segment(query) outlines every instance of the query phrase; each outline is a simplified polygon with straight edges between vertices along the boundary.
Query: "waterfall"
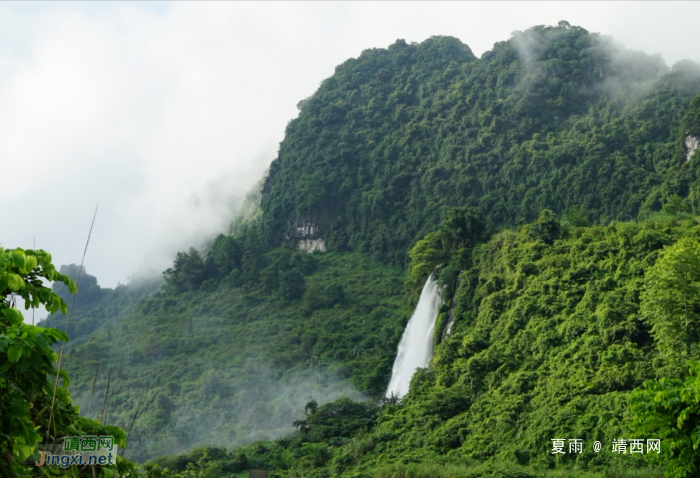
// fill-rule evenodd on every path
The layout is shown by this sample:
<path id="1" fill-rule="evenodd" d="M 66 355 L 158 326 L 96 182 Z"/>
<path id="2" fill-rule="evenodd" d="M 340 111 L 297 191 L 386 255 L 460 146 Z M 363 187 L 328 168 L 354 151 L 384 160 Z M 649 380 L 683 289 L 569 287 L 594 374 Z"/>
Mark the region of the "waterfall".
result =
<path id="1" fill-rule="evenodd" d="M 411 379 L 417 368 L 427 367 L 432 357 L 433 347 L 434 328 L 440 302 L 440 291 L 436 279 L 432 276 L 426 281 L 415 310 L 407 325 L 399 345 L 397 355 L 393 366 L 391 378 L 386 396 L 394 395 L 403 396 L 408 392 Z"/>

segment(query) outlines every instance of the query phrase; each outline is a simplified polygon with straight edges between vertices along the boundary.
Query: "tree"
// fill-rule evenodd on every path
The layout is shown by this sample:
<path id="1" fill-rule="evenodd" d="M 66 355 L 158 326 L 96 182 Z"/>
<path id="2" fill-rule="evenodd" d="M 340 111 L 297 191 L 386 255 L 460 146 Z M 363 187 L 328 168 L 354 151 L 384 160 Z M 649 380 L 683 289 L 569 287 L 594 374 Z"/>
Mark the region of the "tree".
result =
<path id="1" fill-rule="evenodd" d="M 635 389 L 630 396 L 629 402 L 632 421 L 630 428 L 635 437 L 647 439 L 651 438 L 660 440 L 660 453 L 645 453 L 644 456 L 649 463 L 666 464 L 665 476 L 674 477 L 696 476 L 700 468 L 700 455 L 698 451 L 700 440 L 700 362 L 688 361 L 690 372 L 684 381 L 673 378 L 663 378 L 658 381 L 645 381 L 643 389 Z"/>
<path id="2" fill-rule="evenodd" d="M 260 270 L 264 267 L 263 258 L 261 254 L 262 246 L 260 239 L 256 232 L 253 228 L 248 228 L 245 233 L 243 252 L 241 260 L 241 270 L 246 280 L 251 283 L 257 282 Z"/>
<path id="3" fill-rule="evenodd" d="M 535 240 L 539 239 L 550 245 L 557 239 L 561 237 L 561 225 L 554 212 L 548 209 L 544 209 L 540 214 L 537 220 L 529 226 L 529 230 L 528 234 L 530 238 Z"/>
<path id="4" fill-rule="evenodd" d="M 292 270 L 286 271 L 280 273 L 279 283 L 280 291 L 283 297 L 288 300 L 293 300 L 303 297 L 306 288 L 304 276 L 298 270 Z"/>
<path id="5" fill-rule="evenodd" d="M 205 277 L 205 266 L 201 256 L 197 250 L 191 247 L 188 252 L 178 252 L 172 268 L 168 268 L 163 274 L 168 286 L 176 293 L 180 293 L 185 291 L 198 289 L 202 283 Z"/>
<path id="6" fill-rule="evenodd" d="M 57 387 L 54 401 L 54 385 L 57 372 L 53 365 L 57 357 L 50 346 L 60 340 L 69 340 L 64 331 L 25 324 L 22 313 L 15 307 L 18 296 L 24 300 L 26 308 L 44 306 L 48 312 L 67 311 L 67 306 L 63 299 L 43 284 L 43 280 L 63 283 L 71 294 L 77 293 L 77 287 L 69 277 L 58 272 L 51 262 L 51 255 L 43 250 L 0 249 L 0 477 L 25 476 L 31 472 L 47 475 L 55 473 L 59 466 L 27 469 L 21 463 L 34 453 L 38 444 L 44 439 L 51 443 L 59 443 L 67 435 L 93 434 L 114 436 L 116 444 L 123 449 L 127 437 L 121 428 L 100 425 L 97 421 L 79 417 L 77 408 L 72 404 L 68 391 L 62 387 Z M 116 467 L 99 467 L 101 476 L 109 477 L 116 473 L 125 476 L 135 473 L 134 465 L 119 457 Z M 88 476 L 93 470 L 84 469 L 79 473 L 76 464 L 75 475 Z M 63 369 L 60 374 L 66 385 L 69 379 Z"/>
<path id="7" fill-rule="evenodd" d="M 574 227 L 587 227 L 591 224 L 588 218 L 588 214 L 586 210 L 577 206 L 572 206 L 564 217 L 565 222 Z"/>
<path id="8" fill-rule="evenodd" d="M 444 211 L 440 229 L 427 235 L 416 243 L 409 253 L 411 260 L 411 267 L 407 283 L 408 289 L 414 291 L 420 290 L 426 280 L 435 270 L 437 266 L 446 265 L 452 256 L 462 255 L 484 239 L 487 231 L 488 222 L 480 209 L 472 207 L 460 207 L 456 208 L 448 208 Z"/>
<path id="9" fill-rule="evenodd" d="M 235 471 L 237 472 L 241 472 L 245 471 L 248 467 L 248 461 L 246 456 L 244 452 L 240 452 L 238 453 L 237 453 L 233 461 L 233 463 L 235 467 Z"/>
<path id="10" fill-rule="evenodd" d="M 700 245 L 695 238 L 686 237 L 666 248 L 654 266 L 645 275 L 645 289 L 642 293 L 640 312 L 652 325 L 652 333 L 657 340 L 659 349 L 670 357 L 698 357 L 698 341 L 700 337 Z"/>
<path id="11" fill-rule="evenodd" d="M 0 398 L 0 428 L 3 432 L 0 436 L 0 462 L 5 470 L 13 470 L 13 460 L 22 461 L 30 455 L 41 438 L 36 428 L 47 429 L 47 413 L 40 415 L 36 411 L 51 406 L 53 386 L 47 376 L 56 376 L 56 371 L 52 365 L 56 357 L 50 346 L 60 340 L 68 340 L 67 335 L 59 330 L 43 328 L 24 324 L 21 312 L 15 307 L 18 296 L 24 299 L 27 307 L 32 306 L 37 307 L 42 302 L 50 313 L 68 310 L 62 298 L 41 283 L 43 278 L 64 283 L 72 294 L 76 292 L 76 287 L 70 278 L 57 272 L 51 263 L 51 256 L 43 251 L 4 250 L 0 248 Z"/>
<path id="12" fill-rule="evenodd" d="M 472 247 L 482 240 L 487 230 L 487 220 L 483 213 L 479 208 L 471 207 L 458 207 L 447 209 L 444 214 L 441 225 L 441 231 L 443 239 L 443 243 L 447 254 L 452 254 L 459 249 L 463 247 Z"/>
<path id="13" fill-rule="evenodd" d="M 433 273 L 438 265 L 446 263 L 449 257 L 445 250 L 443 239 L 442 231 L 435 231 L 430 233 L 416 243 L 409 253 L 411 260 L 411 264 L 410 271 L 408 275 L 407 286 L 412 290 L 419 290 L 428 277 Z"/>

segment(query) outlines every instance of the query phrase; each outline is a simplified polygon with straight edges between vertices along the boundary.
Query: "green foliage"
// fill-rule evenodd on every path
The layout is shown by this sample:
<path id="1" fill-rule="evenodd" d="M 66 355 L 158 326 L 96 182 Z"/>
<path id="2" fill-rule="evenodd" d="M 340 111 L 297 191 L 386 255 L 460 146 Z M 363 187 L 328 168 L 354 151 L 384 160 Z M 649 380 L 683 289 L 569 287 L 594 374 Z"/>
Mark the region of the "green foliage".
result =
<path id="1" fill-rule="evenodd" d="M 190 248 L 189 252 L 178 252 L 175 259 L 173 267 L 166 270 L 163 274 L 166 281 L 171 288 L 177 293 L 198 289 L 201 285 L 205 278 L 205 267 L 204 262 L 198 251 L 194 248 Z"/>
<path id="2" fill-rule="evenodd" d="M 238 453 L 237 453 L 233 461 L 233 466 L 234 464 L 235 470 L 233 471 L 243 471 L 247 469 L 248 467 L 248 461 L 246 456 L 244 452 L 240 452 Z"/>
<path id="3" fill-rule="evenodd" d="M 63 386 L 56 389 L 56 399 L 51 414 L 54 391 L 54 382 L 57 372 L 53 365 L 58 356 L 50 347 L 60 340 L 65 341 L 69 338 L 64 332 L 56 329 L 25 324 L 22 313 L 15 307 L 16 297 L 23 297 L 26 308 L 44 305 L 49 312 L 67 312 L 67 305 L 61 297 L 43 284 L 43 280 L 54 281 L 63 284 L 68 293 L 77 293 L 77 287 L 69 277 L 56 271 L 51 262 L 51 255 L 43 250 L 0 249 L 0 475 L 5 476 L 34 475 L 51 476 L 69 473 L 73 476 L 88 476 L 91 472 L 107 478 L 117 474 L 124 476 L 136 476 L 134 464 L 119 457 L 116 465 L 95 467 L 92 471 L 72 466 L 63 471 L 59 466 L 34 467 L 25 461 L 34 455 L 40 442 L 58 443 L 67 435 L 94 434 L 114 436 L 116 444 L 122 449 L 126 446 L 126 435 L 122 429 L 111 426 L 102 426 L 96 421 L 78 417 L 78 410 L 72 403 L 68 392 Z M 67 372 L 60 370 L 65 385 L 69 384 Z"/>
<path id="4" fill-rule="evenodd" d="M 269 467 L 289 476 L 319 477 L 336 476 L 423 476 L 427 473 L 496 476 L 554 467 L 576 477 L 574 469 L 605 468 L 610 476 L 630 476 L 641 463 L 636 457 L 620 458 L 606 452 L 554 457 L 547 449 L 555 435 L 607 442 L 623 434 L 630 391 L 664 371 L 678 370 L 683 358 L 669 352 L 674 339 L 693 357 L 694 317 L 655 300 L 650 291 L 670 285 L 660 296 L 678 302 L 679 276 L 693 274 L 692 263 L 661 251 L 684 237 L 700 237 L 693 214 L 700 211 L 700 178 L 696 161 L 686 162 L 685 137 L 697 131 L 700 71 L 693 62 L 679 62 L 669 71 L 659 57 L 623 50 L 608 39 L 564 22 L 518 32 L 478 58 L 454 37 L 433 37 L 418 45 L 399 41 L 385 49 L 371 49 L 339 66 L 291 121 L 256 202 L 205 250 L 181 252 L 165 275 L 167 288 L 105 292 L 80 305 L 75 329 L 87 332 L 71 344 L 67 365 L 75 379 L 72 388 L 81 405 L 89 401 L 88 387 L 99 359 L 119 365 L 109 413 L 126 424 L 140 398 L 147 403 L 131 437 L 140 460 L 217 441 L 230 446 L 281 433 L 304 404 L 285 399 L 323 391 L 321 406 L 304 417 L 300 435 L 265 444 L 261 453 L 247 446 L 226 457 L 211 449 L 170 470 L 189 476 L 219 476 L 240 451 L 251 466 Z M 431 367 L 416 374 L 409 394 L 400 402 L 387 400 L 370 431 L 332 415 L 312 424 L 326 410 L 345 415 L 331 400 L 350 394 L 350 385 L 378 399 L 390 376 L 396 346 L 420 287 L 435 271 L 445 291 L 438 332 L 454 317 L 451 333 L 438 343 Z M 294 226 L 302 221 L 318 227 L 330 253 L 311 255 L 294 250 Z M 446 462 L 445 457 L 470 460 L 466 466 Z M 496 229 L 529 222 L 517 231 Z M 169 474 L 154 466 L 146 473 Z M 639 218 L 643 223 L 614 223 Z"/>
<path id="5" fill-rule="evenodd" d="M 482 212 L 477 208 L 446 208 L 440 225 L 440 229 L 427 235 L 416 243 L 409 253 L 411 260 L 410 270 L 408 275 L 407 286 L 409 293 L 416 295 L 429 276 L 434 273 L 439 266 L 446 266 L 440 274 L 443 284 L 452 284 L 460 269 L 466 267 L 469 251 L 478 243 L 484 239 L 487 233 L 487 221 Z"/>
<path id="6" fill-rule="evenodd" d="M 330 439 L 337 438 L 349 437 L 355 432 L 363 429 L 368 430 L 373 426 L 378 412 L 377 406 L 371 403 L 355 402 L 347 398 L 343 398 L 318 407 L 315 401 L 307 404 L 305 418 L 294 423 L 295 428 L 300 430 L 303 442 L 324 442 Z"/>
<path id="7" fill-rule="evenodd" d="M 22 297 L 28 307 L 44 304 L 49 311 L 68 310 L 65 302 L 42 283 L 43 279 L 61 281 L 75 293 L 76 288 L 74 283 L 67 277 L 57 272 L 51 262 L 51 256 L 43 250 L 0 249 L 0 397 L 0 429 L 4 430 L 0 438 L 0 461 L 2 470 L 20 468 L 12 462 L 20 462 L 31 455 L 42 438 L 37 429 L 47 429 L 48 415 L 36 413 L 44 407 L 50 406 L 53 388 L 52 382 L 48 377 L 57 375 L 52 365 L 57 356 L 50 347 L 59 340 L 67 340 L 65 333 L 58 330 L 33 326 L 24 323 L 22 314 L 15 306 L 15 296 Z M 70 416 L 70 400 L 62 404 L 67 407 Z M 63 417 L 56 417 L 57 422 L 67 419 Z"/>
<path id="8" fill-rule="evenodd" d="M 87 339 L 94 333 L 107 330 L 118 322 L 123 311 L 131 309 L 137 302 L 153 293 L 160 287 L 160 283 L 139 282 L 135 281 L 128 287 L 124 285 L 119 285 L 114 289 L 100 287 L 95 276 L 89 275 L 84 267 L 80 279 L 80 294 L 73 296 L 62 282 L 54 282 L 52 290 L 67 303 L 73 304 L 73 318 L 66 330 L 68 315 L 58 311 L 50 316 L 41 324 L 45 327 L 49 327 L 67 331 L 72 343 L 79 343 L 86 339 L 89 344 L 89 354 L 93 360 L 102 358 L 101 348 L 93 339 Z M 60 271 L 72 280 L 77 281 L 79 266 L 72 264 L 68 266 L 61 266 Z"/>
<path id="9" fill-rule="evenodd" d="M 661 351 L 674 358 L 676 363 L 683 364 L 683 359 L 700 356 L 697 345 L 700 340 L 700 245 L 697 237 L 685 237 L 674 244 L 665 248 L 654 265 L 645 276 L 645 289 L 641 296 L 641 313 L 652 325 L 652 331 Z"/>
<path id="10" fill-rule="evenodd" d="M 375 475 L 376 478 L 495 478 L 534 478 L 538 475 L 529 472 L 521 467 L 509 466 L 476 466 L 463 463 L 411 463 L 407 464 L 399 463 L 380 468 Z"/>
<path id="11" fill-rule="evenodd" d="M 587 213 L 569 224 L 582 227 L 588 219 L 603 225 L 612 220 L 628 220 L 658 212 L 673 194 L 688 200 L 687 207 L 696 212 L 700 204 L 697 193 L 700 180 L 696 166 L 685 162 L 684 137 L 696 124 L 700 73 L 693 62 L 680 62 L 669 71 L 659 57 L 625 50 L 610 39 L 564 23 L 556 26 L 537 26 L 497 44 L 478 59 L 454 37 L 433 37 L 418 45 L 399 41 L 385 49 L 370 49 L 338 66 L 333 76 L 325 80 L 295 120 L 291 121 L 263 189 L 261 224 L 265 239 L 275 246 L 285 241 L 296 218 L 314 217 L 330 251 L 350 250 L 370 253 L 378 260 L 407 266 L 406 252 L 428 233 L 439 229 L 440 211 L 445 207 L 479 207 L 497 228 L 533 220 L 546 208 L 561 216 L 574 208 Z M 429 255 L 434 245 L 422 244 L 416 252 Z M 439 263 L 439 256 L 421 264 Z"/>
<path id="12" fill-rule="evenodd" d="M 203 447 L 197 448 L 186 454 L 161 457 L 144 465 L 145 478 L 184 478 L 207 477 L 217 478 L 234 475 L 240 477 L 247 476 L 248 469 L 287 470 L 293 458 L 292 452 L 277 442 L 256 441 L 245 446 L 229 451 L 225 449 L 216 447 Z"/>
<path id="13" fill-rule="evenodd" d="M 301 298 L 305 292 L 305 288 L 304 276 L 298 271 L 293 270 L 289 271 L 284 271 L 280 273 L 280 278 L 279 282 L 280 292 L 283 297 L 288 300 L 293 300 Z"/>
<path id="14" fill-rule="evenodd" d="M 576 206 L 572 206 L 564 217 L 564 224 L 573 227 L 585 227 L 590 226 L 590 223 L 587 212 Z"/>
<path id="15" fill-rule="evenodd" d="M 341 303 L 345 300 L 345 291 L 343 285 L 339 284 L 323 285 L 325 284 L 316 283 L 309 287 L 304 294 L 303 299 L 305 310 L 309 312 L 325 308 L 329 308 Z"/>
<path id="16" fill-rule="evenodd" d="M 477 208 L 473 208 L 458 207 L 446 209 L 441 225 L 440 231 L 442 234 L 445 252 L 447 255 L 452 256 L 460 249 L 473 247 L 484 239 L 487 229 L 487 221 L 482 211 Z"/>
<path id="17" fill-rule="evenodd" d="M 436 267 L 446 262 L 449 257 L 444 248 L 441 231 L 436 231 L 429 234 L 424 238 L 418 241 L 409 253 L 411 260 L 411 267 L 408 279 L 408 287 L 414 290 L 419 289 L 429 276 L 435 272 Z"/>
<path id="18" fill-rule="evenodd" d="M 644 383 L 644 388 L 634 390 L 629 399 L 631 416 L 633 420 L 629 427 L 637 437 L 661 439 L 660 453 L 652 453 L 645 455 L 647 461 L 666 465 L 666 476 L 675 477 L 696 476 L 700 468 L 700 456 L 697 451 L 700 444 L 700 362 L 689 361 L 690 372 L 684 381 L 673 378 L 663 378 L 658 381 L 649 380 Z"/>
<path id="19" fill-rule="evenodd" d="M 700 95 L 691 101 L 687 112 L 683 119 L 683 127 L 685 135 L 691 135 L 695 137 L 700 137 Z"/>
<path id="20" fill-rule="evenodd" d="M 334 476 L 402 476 L 516 476 L 549 476 L 545 469 L 563 470 L 550 476 L 601 476 L 628 476 L 659 476 L 658 469 L 646 468 L 642 456 L 613 454 L 611 448 L 612 439 L 639 437 L 642 432 L 628 429 L 628 400 L 635 388 L 653 379 L 670 358 L 660 359 L 651 324 L 642 317 L 642 297 L 669 251 L 682 249 L 700 234 L 697 221 L 669 218 L 664 222 L 618 223 L 605 227 L 559 227 L 551 214 L 545 212 L 538 221 L 515 230 L 503 230 L 472 250 L 471 267 L 460 274 L 460 284 L 453 301 L 454 324 L 450 335 L 438 344 L 430 369 L 416 372 L 408 395 L 399 403 L 387 401 L 360 449 L 357 436 L 343 443 L 330 441 L 331 457 L 319 468 L 307 468 L 299 462 L 293 467 Z M 585 444 L 582 454 L 551 455 L 552 437 L 581 438 Z M 595 440 L 603 442 L 603 450 L 596 454 L 591 447 Z M 451 456 L 462 460 L 462 466 L 448 462 Z M 671 445 L 662 435 L 662 449 Z M 543 225 L 535 235 L 532 230 Z"/>
<path id="21" fill-rule="evenodd" d="M 528 233 L 528 237 L 533 240 L 540 240 L 550 245 L 554 243 L 555 240 L 561 237 L 561 225 L 556 216 L 551 210 L 547 209 L 543 211 L 535 222 L 529 226 Z"/>
<path id="22" fill-rule="evenodd" d="M 216 442 L 233 447 L 263 437 L 288 433 L 310 393 L 322 404 L 344 396 L 359 400 L 362 392 L 378 398 L 387 385 L 396 348 L 410 311 L 402 305 L 403 270 L 373 262 L 368 254 L 310 254 L 286 248 L 277 248 L 257 255 L 261 266 L 256 283 L 240 275 L 240 282 L 231 283 L 224 269 L 218 278 L 207 278 L 197 290 L 175 291 L 169 284 L 162 290 L 132 284 L 119 291 L 102 288 L 101 299 L 74 309 L 71 330 L 86 330 L 85 321 L 99 325 L 67 344 L 64 366 L 73 378 L 70 390 L 83 411 L 87 411 L 96 365 L 102 360 L 90 417 L 101 414 L 96 398 L 104 396 L 107 378 L 105 362 L 114 368 L 107 407 L 109 419 L 128 428 L 139 400 L 142 406 L 130 437 L 130 457 L 143 461 L 165 454 L 184 452 L 204 443 Z M 290 286 L 306 283 L 307 289 L 301 299 L 287 292 L 285 281 L 291 276 Z M 263 271 L 273 271 L 278 280 L 277 287 L 268 287 Z M 211 249 L 198 254 L 207 262 Z M 60 316 L 51 316 L 46 322 L 58 323 Z M 254 456 L 244 451 L 250 462 Z"/>

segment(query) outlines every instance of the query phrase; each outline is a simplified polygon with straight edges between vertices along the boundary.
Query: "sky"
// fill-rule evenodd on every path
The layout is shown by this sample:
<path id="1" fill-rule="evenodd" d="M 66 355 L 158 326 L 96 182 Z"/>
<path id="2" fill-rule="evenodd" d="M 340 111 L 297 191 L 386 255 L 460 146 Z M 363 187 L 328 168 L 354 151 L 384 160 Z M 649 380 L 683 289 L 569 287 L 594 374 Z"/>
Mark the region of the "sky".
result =
<path id="1" fill-rule="evenodd" d="M 385 48 L 399 39 L 417 43 L 435 35 L 452 35 L 466 43 L 478 57 L 514 32 L 536 25 L 556 25 L 560 20 L 613 37 L 628 48 L 661 54 L 669 66 L 684 58 L 700 62 L 697 37 L 700 2 L 335 2 L 51 2 L 0 2 L 0 209 L 5 215 L 0 225 L 0 247 L 42 248 L 52 253 L 55 265 L 80 263 L 95 207 L 100 204 L 85 261 L 86 269 L 104 287 L 114 287 L 140 274 L 158 274 L 170 265 L 176 251 L 200 245 L 214 234 L 225 231 L 243 196 L 258 183 L 276 153 L 287 123 L 298 115 L 297 102 L 313 94 L 322 80 L 332 75 L 335 66 L 369 48 Z"/>

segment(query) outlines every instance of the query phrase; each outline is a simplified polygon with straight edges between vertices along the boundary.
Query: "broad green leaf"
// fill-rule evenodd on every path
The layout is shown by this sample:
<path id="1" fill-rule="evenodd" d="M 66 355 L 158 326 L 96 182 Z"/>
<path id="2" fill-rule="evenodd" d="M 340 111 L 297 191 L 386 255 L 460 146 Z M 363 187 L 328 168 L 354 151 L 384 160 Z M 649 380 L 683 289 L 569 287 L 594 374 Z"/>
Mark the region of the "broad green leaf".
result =
<path id="1" fill-rule="evenodd" d="M 21 276 L 10 272 L 8 275 L 8 285 L 11 290 L 15 292 L 19 291 L 21 289 L 25 286 L 25 283 Z"/>
<path id="2" fill-rule="evenodd" d="M 10 346 L 7 353 L 9 361 L 12 362 L 18 362 L 22 355 L 24 347 L 13 345 L 11 346 Z"/>
<path id="3" fill-rule="evenodd" d="M 49 328 L 45 328 L 41 330 L 41 332 L 44 336 L 51 337 L 55 338 L 57 340 L 68 341 L 69 339 L 66 333 L 63 331 L 57 329 Z"/>
<path id="4" fill-rule="evenodd" d="M 12 259 L 14 266 L 21 271 L 25 270 L 26 264 L 26 257 L 25 253 L 21 250 L 18 249 L 12 252 Z"/>
<path id="5" fill-rule="evenodd" d="M 15 325 L 23 323 L 23 316 L 21 312 L 15 308 L 3 308 L 0 312 L 5 317 L 9 320 L 11 324 Z"/>
<path id="6" fill-rule="evenodd" d="M 33 255 L 28 255 L 27 257 L 26 255 L 26 260 L 27 264 L 26 265 L 26 269 L 27 273 L 32 271 L 33 269 L 37 267 L 38 263 L 37 258 Z"/>

